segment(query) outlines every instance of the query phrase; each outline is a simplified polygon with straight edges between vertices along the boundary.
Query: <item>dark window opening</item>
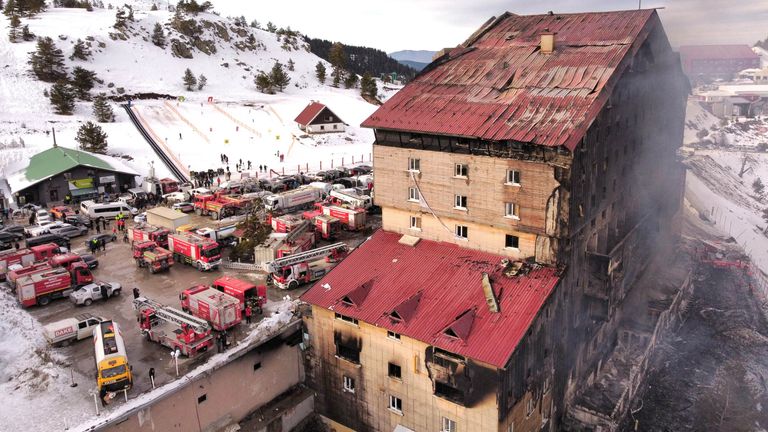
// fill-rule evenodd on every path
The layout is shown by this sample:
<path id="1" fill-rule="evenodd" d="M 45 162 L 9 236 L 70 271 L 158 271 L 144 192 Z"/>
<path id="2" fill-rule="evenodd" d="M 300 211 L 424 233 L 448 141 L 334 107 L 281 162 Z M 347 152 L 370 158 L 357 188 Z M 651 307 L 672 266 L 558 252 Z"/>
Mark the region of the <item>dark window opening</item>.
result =
<path id="1" fill-rule="evenodd" d="M 505 247 L 508 248 L 518 248 L 519 246 L 519 237 L 512 235 L 506 235 L 505 238 Z"/>
<path id="2" fill-rule="evenodd" d="M 198 400 L 198 404 L 199 404 L 206 401 L 207 397 L 207 395 L 205 394 L 203 395 L 198 397 L 197 402 Z"/>
<path id="3" fill-rule="evenodd" d="M 354 363 L 359 363 L 360 359 L 360 349 L 356 347 L 344 345 L 337 341 L 336 350 L 336 354 L 337 356 Z"/>
<path id="4" fill-rule="evenodd" d="M 460 390 L 446 383 L 438 381 L 435 381 L 435 395 L 449 400 L 461 403 L 465 402 L 464 401 L 464 393 Z"/>
<path id="5" fill-rule="evenodd" d="M 401 367 L 398 365 L 392 363 L 388 363 L 388 376 L 394 378 L 400 379 L 401 377 Z"/>
<path id="6" fill-rule="evenodd" d="M 255 371 L 261 368 L 261 364 L 262 363 L 258 362 L 253 365 L 253 370 Z"/>

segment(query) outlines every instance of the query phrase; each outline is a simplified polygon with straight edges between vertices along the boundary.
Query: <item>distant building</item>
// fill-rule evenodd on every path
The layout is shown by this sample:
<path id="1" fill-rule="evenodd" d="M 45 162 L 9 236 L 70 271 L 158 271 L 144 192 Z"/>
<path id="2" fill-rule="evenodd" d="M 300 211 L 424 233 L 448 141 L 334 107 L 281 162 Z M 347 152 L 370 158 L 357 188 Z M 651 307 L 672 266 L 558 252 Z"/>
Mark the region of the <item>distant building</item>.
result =
<path id="1" fill-rule="evenodd" d="M 344 132 L 346 124 L 334 113 L 328 107 L 321 103 L 317 102 L 312 102 L 296 117 L 295 121 L 301 130 L 311 134 L 317 133 Z"/>
<path id="2" fill-rule="evenodd" d="M 18 206 L 29 202 L 44 205 L 63 202 L 68 195 L 76 202 L 94 198 L 103 193 L 120 193 L 136 186 L 135 177 L 140 175 L 118 158 L 55 146 L 33 156 L 27 161 L 6 171 L 6 179 L 12 196 Z"/>
<path id="3" fill-rule="evenodd" d="M 488 21 L 463 44 L 449 50 L 363 122 L 363 127 L 374 128 L 375 204 L 382 208 L 382 228 L 301 297 L 313 308 L 306 317 L 308 382 L 318 395 L 316 408 L 336 430 L 381 431 L 507 431 L 617 430 L 648 364 L 633 353 L 645 351 L 652 334 L 632 321 L 639 313 L 631 298 L 651 291 L 638 281 L 657 250 L 656 241 L 676 238 L 685 172 L 676 154 L 682 140 L 688 84 L 654 9 L 628 11 L 524 16 L 508 13 Z M 614 374 L 610 393 L 595 391 L 597 378 Z M 632 366 L 616 374 L 607 366 L 614 358 Z M 602 395 L 598 407 L 585 402 L 584 394 L 591 391 Z M 631 330 L 637 338 L 619 338 Z"/>
<path id="4" fill-rule="evenodd" d="M 692 82 L 704 82 L 719 79 L 729 80 L 733 78 L 742 70 L 760 67 L 760 58 L 748 45 L 691 45 L 680 47 L 679 51 L 684 72 Z"/>

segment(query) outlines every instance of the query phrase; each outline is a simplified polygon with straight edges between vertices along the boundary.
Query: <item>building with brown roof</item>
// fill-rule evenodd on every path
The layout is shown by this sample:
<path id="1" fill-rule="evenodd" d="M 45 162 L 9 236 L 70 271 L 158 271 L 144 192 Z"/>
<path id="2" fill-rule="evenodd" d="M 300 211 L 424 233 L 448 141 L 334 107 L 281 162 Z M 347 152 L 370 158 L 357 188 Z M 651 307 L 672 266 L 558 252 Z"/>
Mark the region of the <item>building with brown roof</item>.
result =
<path id="1" fill-rule="evenodd" d="M 311 134 L 316 133 L 344 132 L 345 128 L 345 123 L 325 105 L 321 103 L 313 101 L 296 117 L 295 121 L 301 130 Z"/>
<path id="2" fill-rule="evenodd" d="M 461 45 L 445 53 L 362 123 L 375 131 L 376 204 L 382 207 L 383 229 L 302 297 L 312 305 L 312 316 L 304 318 L 310 338 L 309 381 L 319 395 L 317 407 L 335 426 L 363 430 L 525 431 L 558 430 L 571 423 L 568 409 L 591 382 L 617 346 L 625 299 L 648 264 L 656 241 L 676 238 L 675 219 L 681 204 L 684 171 L 675 153 L 682 142 L 687 83 L 654 9 L 612 12 L 522 16 L 506 13 L 490 20 Z M 627 409 L 621 403 L 605 417 L 618 421 Z M 394 361 L 405 378 L 392 379 L 388 367 Z"/>
<path id="3" fill-rule="evenodd" d="M 711 81 L 717 79 L 734 79 L 738 73 L 746 69 L 760 68 L 760 57 L 747 45 L 688 45 L 679 48 L 684 73 L 694 82 Z"/>

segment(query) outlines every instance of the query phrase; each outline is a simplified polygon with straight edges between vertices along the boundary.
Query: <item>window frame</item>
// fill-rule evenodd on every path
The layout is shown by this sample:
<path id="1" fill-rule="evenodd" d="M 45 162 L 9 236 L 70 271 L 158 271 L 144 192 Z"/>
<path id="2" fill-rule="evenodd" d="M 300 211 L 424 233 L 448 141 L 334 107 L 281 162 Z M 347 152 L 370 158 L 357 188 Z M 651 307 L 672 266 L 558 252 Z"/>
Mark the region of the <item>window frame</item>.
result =
<path id="1" fill-rule="evenodd" d="M 455 225 L 455 237 L 459 239 L 466 240 L 468 240 L 468 226 L 462 225 L 457 225 L 459 224 Z M 463 231 L 463 235 L 460 235 L 460 231 Z"/>
<path id="2" fill-rule="evenodd" d="M 446 417 L 441 417 L 441 425 L 440 432 L 457 432 L 457 425 L 456 421 L 453 420 Z"/>
<path id="3" fill-rule="evenodd" d="M 454 177 L 457 178 L 468 178 L 469 169 L 469 165 L 465 163 L 455 163 L 454 166 Z"/>
<path id="4" fill-rule="evenodd" d="M 521 171 L 516 169 L 507 169 L 507 172 L 505 180 L 505 185 L 514 186 L 521 186 Z"/>
<path id="5" fill-rule="evenodd" d="M 412 172 L 419 173 L 420 171 L 420 158 L 413 158 L 409 157 L 408 160 L 408 167 L 407 171 Z"/>
<path id="6" fill-rule="evenodd" d="M 388 330 L 387 333 L 387 338 L 393 340 L 400 341 L 401 339 L 401 335 L 398 333 L 391 331 Z"/>
<path id="7" fill-rule="evenodd" d="M 389 394 L 388 409 L 398 414 L 403 415 L 403 407 L 402 399 L 398 397 L 391 394 Z M 399 408 L 397 407 L 398 403 L 396 402 L 399 402 Z M 392 403 L 395 402 L 394 404 Z"/>
<path id="8" fill-rule="evenodd" d="M 408 196 L 408 200 L 406 201 L 412 202 L 416 202 L 416 203 L 420 202 L 420 194 L 418 188 L 409 186 Z"/>
<path id="9" fill-rule="evenodd" d="M 468 196 L 464 195 L 455 194 L 454 197 L 454 209 L 463 210 L 468 210 Z"/>
<path id="10" fill-rule="evenodd" d="M 421 231 L 422 229 L 421 216 L 415 216 L 411 215 L 409 221 L 409 229 L 417 231 Z"/>
<path id="11" fill-rule="evenodd" d="M 351 393 L 354 394 L 355 392 L 355 379 L 351 377 L 344 375 L 343 374 L 343 379 L 342 388 L 343 392 Z"/>
<path id="12" fill-rule="evenodd" d="M 396 363 L 388 362 L 388 377 L 394 379 L 402 381 L 402 367 Z"/>
<path id="13" fill-rule="evenodd" d="M 519 243 L 520 239 L 519 236 L 516 236 L 512 234 L 505 234 L 505 249 L 519 250 Z M 509 246 L 507 245 L 507 241 L 509 237 L 513 237 L 517 239 L 516 244 L 517 242 L 517 246 Z"/>
<path id="14" fill-rule="evenodd" d="M 517 203 L 511 202 L 505 202 L 504 215 L 505 218 L 520 221 L 520 207 Z M 511 208 L 511 212 L 509 211 Z"/>

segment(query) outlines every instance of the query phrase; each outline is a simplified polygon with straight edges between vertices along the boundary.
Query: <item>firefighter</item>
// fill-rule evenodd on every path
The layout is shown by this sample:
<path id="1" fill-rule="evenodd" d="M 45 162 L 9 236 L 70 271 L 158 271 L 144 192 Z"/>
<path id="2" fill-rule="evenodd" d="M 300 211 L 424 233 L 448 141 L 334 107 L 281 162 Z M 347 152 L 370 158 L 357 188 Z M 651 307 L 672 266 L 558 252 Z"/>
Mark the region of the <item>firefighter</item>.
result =
<path id="1" fill-rule="evenodd" d="M 245 309 L 245 314 L 246 322 L 247 324 L 251 324 L 252 310 L 251 306 L 249 305 L 247 305 Z"/>

